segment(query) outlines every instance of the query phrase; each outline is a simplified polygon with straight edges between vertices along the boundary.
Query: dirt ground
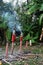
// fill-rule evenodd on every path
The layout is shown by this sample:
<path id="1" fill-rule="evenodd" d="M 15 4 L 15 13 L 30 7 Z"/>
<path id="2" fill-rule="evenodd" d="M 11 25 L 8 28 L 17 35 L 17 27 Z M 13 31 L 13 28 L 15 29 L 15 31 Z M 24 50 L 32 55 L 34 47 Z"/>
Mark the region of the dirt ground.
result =
<path id="1" fill-rule="evenodd" d="M 13 65 L 43 65 L 43 46 L 37 45 L 35 46 L 31 46 L 33 47 L 28 46 L 28 48 L 25 48 L 25 46 L 22 47 L 22 53 L 23 51 L 25 55 L 19 56 L 16 58 L 18 59 L 20 60 L 11 61 L 10 63 Z M 14 50 L 13 54 L 16 56 L 18 53 L 19 55 L 19 46 L 14 46 Z M 0 56 L 1 58 L 4 54 L 5 57 L 5 47 L 2 46 L 2 48 L 0 48 Z M 11 50 L 11 46 L 9 46 L 9 50 L 8 53 L 10 56 Z M 31 55 L 32 54 L 36 54 L 35 55 Z M 2 64 L 5 65 L 7 64 Z M 29 55 L 27 54 L 31 54 Z M 37 54 L 38 54 L 38 55 L 37 56 Z M 20 58 L 18 58 L 18 57 L 19 57 Z"/>

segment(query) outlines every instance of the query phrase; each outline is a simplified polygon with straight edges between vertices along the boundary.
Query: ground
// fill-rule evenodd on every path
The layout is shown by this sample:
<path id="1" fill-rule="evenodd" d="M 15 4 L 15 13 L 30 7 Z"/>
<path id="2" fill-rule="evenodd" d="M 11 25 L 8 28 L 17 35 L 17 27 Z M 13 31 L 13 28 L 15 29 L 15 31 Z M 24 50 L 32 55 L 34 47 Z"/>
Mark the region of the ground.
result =
<path id="1" fill-rule="evenodd" d="M 26 56 L 24 55 L 21 56 L 20 54 L 18 57 L 15 57 L 20 60 L 15 60 L 15 61 L 10 62 L 12 65 L 43 65 L 43 46 L 37 45 L 36 46 L 32 46 L 32 47 L 28 46 L 28 48 L 26 49 L 25 46 L 22 47 L 22 50 L 24 52 L 24 54 L 26 54 Z M 16 56 L 17 53 L 19 53 L 18 49 L 19 50 L 19 46 L 16 46 L 14 47 L 14 53 L 13 53 Z M 0 56 L 5 55 L 5 47 L 2 47 L 2 50 L 0 50 Z M 11 47 L 9 47 L 9 55 L 11 52 L 10 52 Z M 2 65 L 8 65 L 4 63 Z M 30 55 L 27 55 L 27 54 L 30 54 Z M 32 55 L 32 54 L 35 54 L 35 55 Z M 18 57 L 19 57 L 19 58 Z"/>

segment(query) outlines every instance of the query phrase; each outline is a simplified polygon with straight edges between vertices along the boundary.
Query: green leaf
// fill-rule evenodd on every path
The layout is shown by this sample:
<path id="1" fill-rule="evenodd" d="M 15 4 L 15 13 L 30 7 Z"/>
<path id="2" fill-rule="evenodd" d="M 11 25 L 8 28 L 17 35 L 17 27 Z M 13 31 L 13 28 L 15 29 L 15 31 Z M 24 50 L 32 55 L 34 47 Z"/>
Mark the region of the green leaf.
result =
<path id="1" fill-rule="evenodd" d="M 25 40 L 30 40 L 31 38 L 29 33 L 24 39 Z"/>
<path id="2" fill-rule="evenodd" d="M 34 43 L 37 42 L 33 39 L 31 40 L 33 44 Z"/>
<path id="3" fill-rule="evenodd" d="M 39 19 L 39 24 L 40 26 L 43 21 L 41 20 L 43 19 L 43 15 L 42 13 Z"/>
<path id="4" fill-rule="evenodd" d="M 9 41 L 11 38 L 11 33 L 9 29 L 6 31 L 6 35 Z"/>
<path id="5" fill-rule="evenodd" d="M 40 11 L 43 11 L 43 4 L 41 4 Z"/>
<path id="6" fill-rule="evenodd" d="M 35 12 L 38 8 L 37 4 L 34 5 L 30 8 L 29 9 L 26 14 L 30 14 L 29 15 Z"/>

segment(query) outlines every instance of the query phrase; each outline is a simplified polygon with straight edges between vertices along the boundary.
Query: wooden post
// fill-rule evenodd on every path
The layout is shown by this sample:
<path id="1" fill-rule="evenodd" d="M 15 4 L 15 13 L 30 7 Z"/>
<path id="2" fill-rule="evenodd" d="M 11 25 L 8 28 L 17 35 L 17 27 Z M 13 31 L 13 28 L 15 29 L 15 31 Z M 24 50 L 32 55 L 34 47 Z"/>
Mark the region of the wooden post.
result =
<path id="1" fill-rule="evenodd" d="M 26 41 L 26 46 L 24 47 L 28 48 L 28 41 Z"/>
<path id="2" fill-rule="evenodd" d="M 8 41 L 6 44 L 6 58 L 8 58 Z"/>

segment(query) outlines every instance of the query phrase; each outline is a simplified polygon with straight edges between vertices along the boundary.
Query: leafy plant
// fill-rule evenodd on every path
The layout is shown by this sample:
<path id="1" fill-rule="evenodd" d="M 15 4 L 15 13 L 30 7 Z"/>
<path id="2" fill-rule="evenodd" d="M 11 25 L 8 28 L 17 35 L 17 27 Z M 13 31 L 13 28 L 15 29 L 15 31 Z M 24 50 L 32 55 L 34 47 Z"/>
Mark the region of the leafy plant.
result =
<path id="1" fill-rule="evenodd" d="M 31 0 L 31 2 L 30 2 L 26 5 L 25 6 L 21 6 L 22 10 L 24 10 L 24 11 L 21 12 L 21 13 L 19 14 L 20 16 L 19 20 L 20 21 L 23 27 L 22 31 L 23 31 L 24 34 L 24 39 L 26 41 L 26 40 L 30 40 L 31 39 L 32 43 L 34 43 L 38 41 L 41 33 L 41 30 L 43 26 L 43 14 L 42 11 L 43 11 L 43 0 Z M 32 21 L 32 17 L 34 20 Z M 25 10 L 23 8 L 25 8 Z M 33 16 L 33 15 L 35 15 Z M 34 16 L 35 16 L 35 17 Z"/>
<path id="2" fill-rule="evenodd" d="M 32 35 L 31 37 L 29 33 L 24 39 L 24 41 L 29 40 L 27 41 L 31 40 L 33 42 L 31 43 L 36 43 L 36 41 L 38 38 L 38 34 L 37 34 L 33 37 Z"/>
<path id="3" fill-rule="evenodd" d="M 9 42 L 11 39 L 11 33 L 9 29 L 7 29 L 6 34 L 6 36 Z"/>

